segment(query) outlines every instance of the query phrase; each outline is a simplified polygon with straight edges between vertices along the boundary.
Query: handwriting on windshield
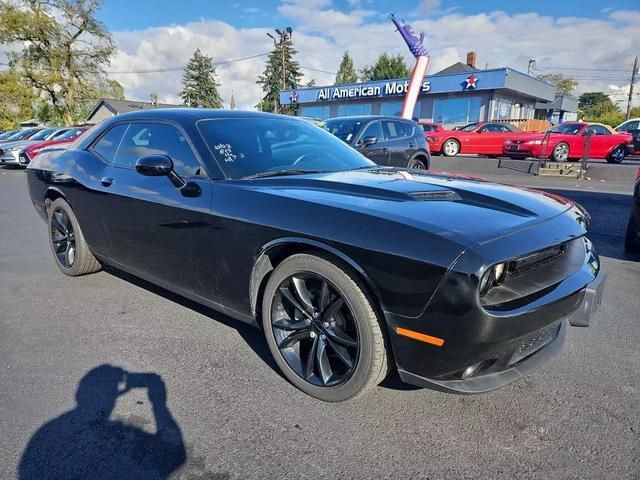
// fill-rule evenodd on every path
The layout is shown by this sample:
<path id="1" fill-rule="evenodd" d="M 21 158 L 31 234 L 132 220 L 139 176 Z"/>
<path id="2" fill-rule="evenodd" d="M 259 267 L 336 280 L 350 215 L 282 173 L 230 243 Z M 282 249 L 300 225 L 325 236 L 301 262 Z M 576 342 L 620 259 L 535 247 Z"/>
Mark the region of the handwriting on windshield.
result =
<path id="1" fill-rule="evenodd" d="M 223 144 L 221 143 L 214 146 L 214 149 L 223 157 L 225 162 L 230 163 L 228 162 L 233 162 L 239 157 L 233 153 L 232 148 L 230 144 Z"/>

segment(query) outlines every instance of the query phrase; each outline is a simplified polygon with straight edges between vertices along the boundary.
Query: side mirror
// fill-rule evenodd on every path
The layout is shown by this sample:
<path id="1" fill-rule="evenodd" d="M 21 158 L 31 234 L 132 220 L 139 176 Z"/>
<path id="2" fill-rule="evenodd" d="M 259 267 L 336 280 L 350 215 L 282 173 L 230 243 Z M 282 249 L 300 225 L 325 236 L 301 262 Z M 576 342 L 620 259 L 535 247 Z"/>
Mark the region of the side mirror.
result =
<path id="1" fill-rule="evenodd" d="M 373 136 L 369 136 L 364 138 L 360 141 L 360 143 L 361 145 L 366 147 L 367 146 L 372 145 L 377 143 L 378 139 L 377 137 Z"/>
<path id="2" fill-rule="evenodd" d="M 476 129 L 476 133 L 480 134 L 485 132 L 487 130 L 481 129 L 477 130 Z"/>
<path id="3" fill-rule="evenodd" d="M 166 176 L 173 171 L 173 162 L 168 156 L 162 155 L 148 155 L 142 157 L 137 160 L 135 165 L 136 171 L 142 175 L 149 176 Z"/>
<path id="4" fill-rule="evenodd" d="M 173 185 L 174 187 L 182 189 L 187 184 L 184 179 L 175 172 L 172 160 L 168 156 L 155 154 L 141 157 L 136 162 L 135 167 L 137 172 L 145 176 L 167 176 Z"/>

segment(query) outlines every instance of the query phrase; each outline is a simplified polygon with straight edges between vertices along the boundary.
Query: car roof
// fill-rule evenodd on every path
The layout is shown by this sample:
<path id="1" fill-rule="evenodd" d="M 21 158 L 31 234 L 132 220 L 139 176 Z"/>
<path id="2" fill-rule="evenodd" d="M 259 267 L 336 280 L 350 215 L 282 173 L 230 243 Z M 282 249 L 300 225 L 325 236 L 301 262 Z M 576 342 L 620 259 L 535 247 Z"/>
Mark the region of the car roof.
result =
<path id="1" fill-rule="evenodd" d="M 395 116 L 383 115 L 359 115 L 357 116 L 349 116 L 335 117 L 327 119 L 325 121 L 342 120 L 369 121 L 370 120 L 385 120 L 408 121 L 413 121 L 411 120 Z"/>
<path id="2" fill-rule="evenodd" d="M 167 108 L 147 109 L 124 113 L 112 118 L 119 120 L 152 119 L 164 119 L 183 120 L 187 118 L 195 119 L 242 118 L 272 118 L 276 116 L 290 119 L 295 117 L 284 115 L 279 115 L 265 112 L 241 110 L 188 108 Z"/>
<path id="3" fill-rule="evenodd" d="M 616 133 L 612 127 L 608 125 L 602 123 L 596 122 L 586 122 L 588 125 L 593 126 L 595 125 L 604 127 L 605 128 L 610 132 L 612 133 Z"/>

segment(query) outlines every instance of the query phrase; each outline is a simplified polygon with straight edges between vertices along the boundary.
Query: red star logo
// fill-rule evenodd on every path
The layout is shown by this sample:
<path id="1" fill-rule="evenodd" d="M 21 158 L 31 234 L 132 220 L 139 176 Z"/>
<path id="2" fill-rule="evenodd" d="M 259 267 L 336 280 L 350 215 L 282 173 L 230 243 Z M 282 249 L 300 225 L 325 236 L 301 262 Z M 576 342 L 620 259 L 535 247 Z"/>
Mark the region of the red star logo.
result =
<path id="1" fill-rule="evenodd" d="M 466 82 L 467 84 L 465 88 L 467 89 L 472 88 L 476 88 L 476 84 L 478 80 L 478 78 L 473 74 L 472 74 L 467 77 Z"/>

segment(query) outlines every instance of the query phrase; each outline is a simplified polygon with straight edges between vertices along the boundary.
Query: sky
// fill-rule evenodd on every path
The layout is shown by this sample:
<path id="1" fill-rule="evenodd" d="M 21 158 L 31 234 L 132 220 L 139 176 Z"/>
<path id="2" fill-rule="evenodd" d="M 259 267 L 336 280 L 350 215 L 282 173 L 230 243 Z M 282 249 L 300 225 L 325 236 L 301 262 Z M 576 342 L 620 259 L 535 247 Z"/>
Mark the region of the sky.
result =
<path id="1" fill-rule="evenodd" d="M 108 69 L 110 77 L 120 81 L 129 99 L 148 100 L 151 93 L 157 93 L 161 102 L 178 102 L 182 72 L 130 73 L 125 72 L 183 66 L 197 48 L 221 62 L 263 54 L 274 46 L 265 33 L 291 25 L 298 60 L 303 67 L 304 81 L 314 79 L 317 85 L 332 84 L 341 55 L 348 49 L 359 69 L 370 63 L 383 51 L 405 55 L 409 64 L 413 62 L 405 45 L 388 18 L 389 13 L 395 13 L 427 35 L 425 45 L 432 55 L 431 74 L 465 57 L 468 50 L 476 50 L 478 68 L 510 67 L 526 72 L 529 59 L 536 59 L 537 74 L 557 72 L 575 77 L 580 82 L 577 92 L 604 90 L 622 107 L 626 107 L 626 95 L 634 55 L 640 54 L 640 0 L 610 0 L 606 2 L 589 0 L 485 1 L 403 0 L 207 0 L 105 0 L 98 17 L 113 34 L 118 51 Z M 217 67 L 223 100 L 227 105 L 233 93 L 239 108 L 252 108 L 260 98 L 260 87 L 254 83 L 264 67 L 265 55 L 250 59 L 221 64 Z M 640 95 L 635 95 L 633 104 L 640 105 Z"/>

